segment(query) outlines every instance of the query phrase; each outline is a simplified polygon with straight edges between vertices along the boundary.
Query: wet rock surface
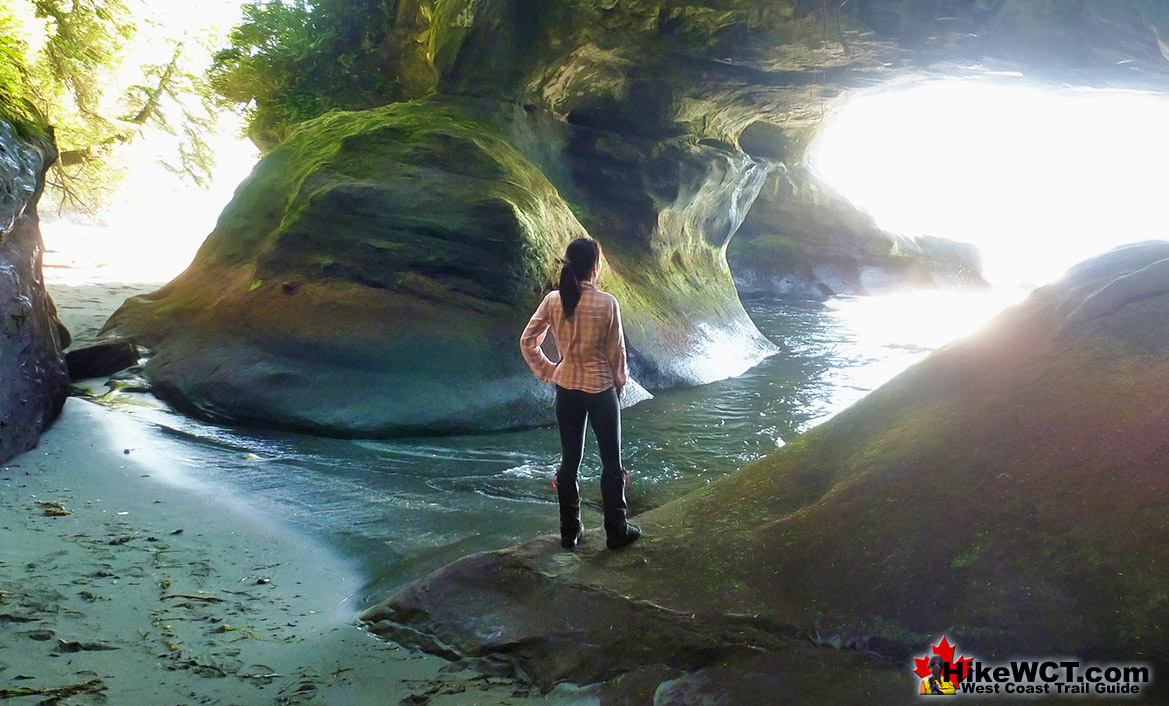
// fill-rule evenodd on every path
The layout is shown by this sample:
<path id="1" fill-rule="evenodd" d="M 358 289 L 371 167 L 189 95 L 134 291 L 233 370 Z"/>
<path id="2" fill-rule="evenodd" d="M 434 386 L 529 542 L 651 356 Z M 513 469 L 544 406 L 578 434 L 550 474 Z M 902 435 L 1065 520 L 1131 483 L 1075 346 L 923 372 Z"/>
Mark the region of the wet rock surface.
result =
<path id="1" fill-rule="evenodd" d="M 56 318 L 56 310 L 44 287 L 41 271 L 42 245 L 36 212 L 36 202 L 43 187 L 43 174 L 56 151 L 48 139 L 21 138 L 7 121 L 0 120 L 0 462 L 35 446 L 38 437 L 58 414 L 67 394 L 67 376 L 61 350 L 68 342 L 67 333 Z"/>
<path id="2" fill-rule="evenodd" d="M 1146 283 L 1167 262 L 1169 244 L 1157 242 L 1124 247 L 1074 268 L 1065 279 L 1037 291 L 982 332 L 935 354 L 797 441 L 710 486 L 638 517 L 646 535 L 634 546 L 618 552 L 603 551 L 599 532 L 586 536 L 585 550 L 566 554 L 549 538 L 455 562 L 363 615 L 373 631 L 401 639 L 413 630 L 416 644 L 461 655 L 511 659 L 538 683 L 603 681 L 617 704 L 650 681 L 658 698 L 686 704 L 688 689 L 757 688 L 804 673 L 820 679 L 775 687 L 784 700 L 827 696 L 858 659 L 873 703 L 905 701 L 907 664 L 941 633 L 987 662 L 1034 654 L 1073 655 L 1082 660 L 1138 660 L 1162 670 L 1169 604 L 1157 598 L 1169 575 L 1162 508 L 1169 502 L 1169 448 L 1163 442 L 1169 384 L 1169 356 L 1152 345 L 1169 310 L 1163 286 Z M 732 678 L 741 662 L 770 664 L 742 680 Z"/>
<path id="3" fill-rule="evenodd" d="M 65 360 L 70 378 L 76 380 L 112 375 L 135 365 L 139 359 L 139 353 L 137 347 L 127 341 L 109 340 L 94 345 L 69 351 L 65 356 Z"/>

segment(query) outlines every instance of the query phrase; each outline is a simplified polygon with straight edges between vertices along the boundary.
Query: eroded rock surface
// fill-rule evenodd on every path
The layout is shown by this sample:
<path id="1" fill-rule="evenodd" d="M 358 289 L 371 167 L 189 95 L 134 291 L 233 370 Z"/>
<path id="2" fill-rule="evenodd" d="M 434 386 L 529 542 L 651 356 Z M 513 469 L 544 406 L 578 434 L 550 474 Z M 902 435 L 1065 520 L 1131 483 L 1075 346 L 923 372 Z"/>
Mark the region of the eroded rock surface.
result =
<path id="1" fill-rule="evenodd" d="M 284 427 L 342 436 L 469 432 L 518 427 L 551 420 L 550 390 L 532 377 L 518 353 L 518 338 L 529 315 L 558 272 L 557 260 L 568 241 L 587 232 L 540 167 L 511 145 L 545 145 L 545 153 L 530 148 L 550 172 L 569 171 L 574 159 L 606 162 L 625 177 L 589 187 L 618 194 L 628 180 L 643 188 L 652 175 L 675 189 L 653 212 L 672 221 L 651 231 L 673 234 L 670 247 L 655 255 L 623 231 L 603 239 L 608 267 L 600 283 L 622 303 L 634 379 L 655 386 L 702 383 L 740 372 L 774 350 L 743 311 L 722 258 L 722 247 L 737 225 L 720 214 L 720 204 L 760 168 L 741 154 L 685 143 L 662 147 L 670 157 L 654 156 L 650 145 L 616 144 L 589 128 L 570 128 L 491 101 L 435 98 L 362 113 L 328 116 L 305 126 L 264 160 L 240 189 L 189 270 L 157 293 L 132 300 L 110 319 L 104 333 L 132 339 L 154 351 L 145 370 L 156 394 L 180 409 L 214 421 Z"/>
<path id="2" fill-rule="evenodd" d="M 42 246 L 35 204 L 42 190 L 44 172 L 56 152 L 47 138 L 21 138 L 7 121 L 0 120 L 0 463 L 35 446 L 40 434 L 58 414 L 67 394 L 68 379 L 61 351 L 62 346 L 67 344 L 67 334 L 56 318 L 56 310 L 44 287 L 41 269 Z"/>
<path id="3" fill-rule="evenodd" d="M 744 223 L 751 237 L 740 279 L 801 296 L 876 291 L 896 282 L 978 281 L 973 255 L 949 243 L 903 241 L 881 232 L 802 169 L 806 147 L 834 99 L 894 79 L 1004 71 L 1080 85 L 1148 86 L 1169 77 L 1158 43 L 1166 13 L 1141 0 L 1112 3 L 994 2 L 828 4 L 764 0 L 708 1 L 512 0 L 402 1 L 383 41 L 388 64 L 353 69 L 398 72 L 397 82 L 418 101 L 359 114 L 329 115 L 305 124 L 263 161 L 241 188 L 189 270 L 158 293 L 133 301 L 116 314 L 106 329 L 155 350 L 146 372 L 157 394 L 184 411 L 221 422 L 288 427 L 341 436 L 481 431 L 550 422 L 549 390 L 533 382 L 515 350 L 521 325 L 556 278 L 557 258 L 570 238 L 587 232 L 603 242 L 609 267 L 601 284 L 623 303 L 633 377 L 650 390 L 709 382 L 741 372 L 777 349 L 754 328 L 739 301 L 727 262 L 728 245 Z"/>
<path id="4" fill-rule="evenodd" d="M 428 577 L 363 615 L 374 631 L 408 640 L 412 630 L 457 655 L 511 659 L 540 683 L 611 681 L 624 672 L 681 669 L 697 684 L 736 646 L 751 644 L 785 670 L 789 644 L 820 645 L 819 673 L 844 672 L 842 650 L 890 657 L 887 669 L 899 670 L 941 633 L 984 661 L 1035 654 L 1074 655 L 1084 660 L 1146 660 L 1163 670 L 1169 607 L 1161 588 L 1169 581 L 1169 555 L 1164 512 L 1169 505 L 1169 448 L 1163 436 L 1169 421 L 1169 355 L 1163 322 L 1169 314 L 1164 273 L 1169 243 L 1157 242 L 1124 247 L 1081 265 L 969 339 L 949 346 L 789 445 L 706 488 L 639 516 L 646 536 L 623 552 L 605 552 L 600 534 L 590 534 L 584 551 L 569 555 L 546 537 L 512 549 L 469 557 Z M 827 676 L 813 689 L 828 689 L 835 680 Z M 718 684 L 730 685 L 733 672 L 724 672 Z"/>

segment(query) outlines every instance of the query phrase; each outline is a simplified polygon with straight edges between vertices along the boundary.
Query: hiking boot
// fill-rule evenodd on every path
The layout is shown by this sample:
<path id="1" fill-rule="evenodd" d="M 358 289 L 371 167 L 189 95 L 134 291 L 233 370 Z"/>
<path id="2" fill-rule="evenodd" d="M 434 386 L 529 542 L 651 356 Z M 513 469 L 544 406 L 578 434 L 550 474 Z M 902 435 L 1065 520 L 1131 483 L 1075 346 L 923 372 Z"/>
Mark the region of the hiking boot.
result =
<path id="1" fill-rule="evenodd" d="M 573 551 L 583 541 L 583 526 L 578 520 L 575 524 L 575 528 L 563 526 L 561 528 L 561 547 L 566 550 Z"/>
<path id="2" fill-rule="evenodd" d="M 611 550 L 616 550 L 627 546 L 642 536 L 641 528 L 637 525 L 630 523 L 626 523 L 623 533 L 610 532 L 607 537 L 607 548 Z"/>

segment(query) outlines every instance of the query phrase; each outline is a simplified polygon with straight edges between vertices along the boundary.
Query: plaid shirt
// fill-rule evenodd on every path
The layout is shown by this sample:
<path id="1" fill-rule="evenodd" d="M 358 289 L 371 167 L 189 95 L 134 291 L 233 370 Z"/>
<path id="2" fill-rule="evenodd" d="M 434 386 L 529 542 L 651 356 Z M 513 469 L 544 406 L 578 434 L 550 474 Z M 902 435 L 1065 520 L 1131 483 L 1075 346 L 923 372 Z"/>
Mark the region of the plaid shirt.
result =
<path id="1" fill-rule="evenodd" d="M 594 393 L 604 391 L 613 386 L 623 388 L 627 381 L 626 352 L 618 302 L 612 295 L 598 290 L 592 282 L 581 282 L 582 295 L 571 319 L 566 317 L 558 290 L 550 292 L 543 300 L 525 328 L 520 340 L 521 349 L 528 365 L 542 382 L 551 381 L 564 388 Z M 545 355 L 540 346 L 551 327 L 561 360 L 555 364 Z"/>

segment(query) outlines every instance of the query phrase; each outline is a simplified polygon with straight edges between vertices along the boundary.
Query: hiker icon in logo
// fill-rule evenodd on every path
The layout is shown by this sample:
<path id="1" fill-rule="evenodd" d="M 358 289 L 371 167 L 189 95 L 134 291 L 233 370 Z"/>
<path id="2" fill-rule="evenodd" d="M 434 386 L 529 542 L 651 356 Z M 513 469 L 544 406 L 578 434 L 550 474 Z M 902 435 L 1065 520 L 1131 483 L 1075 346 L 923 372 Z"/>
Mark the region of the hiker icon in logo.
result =
<path id="1" fill-rule="evenodd" d="M 930 675 L 921 680 L 920 694 L 924 695 L 937 694 L 947 694 L 951 695 L 956 693 L 955 685 L 943 677 L 943 661 L 940 655 L 936 654 L 929 658 Z"/>
<path id="2" fill-rule="evenodd" d="M 950 644 L 944 635 L 938 644 L 932 646 L 932 656 L 915 657 L 915 674 L 921 678 L 919 694 L 924 695 L 940 694 L 945 695 L 953 695 L 962 690 L 958 683 L 969 675 L 972 659 L 964 656 L 954 659 L 955 645 Z"/>

